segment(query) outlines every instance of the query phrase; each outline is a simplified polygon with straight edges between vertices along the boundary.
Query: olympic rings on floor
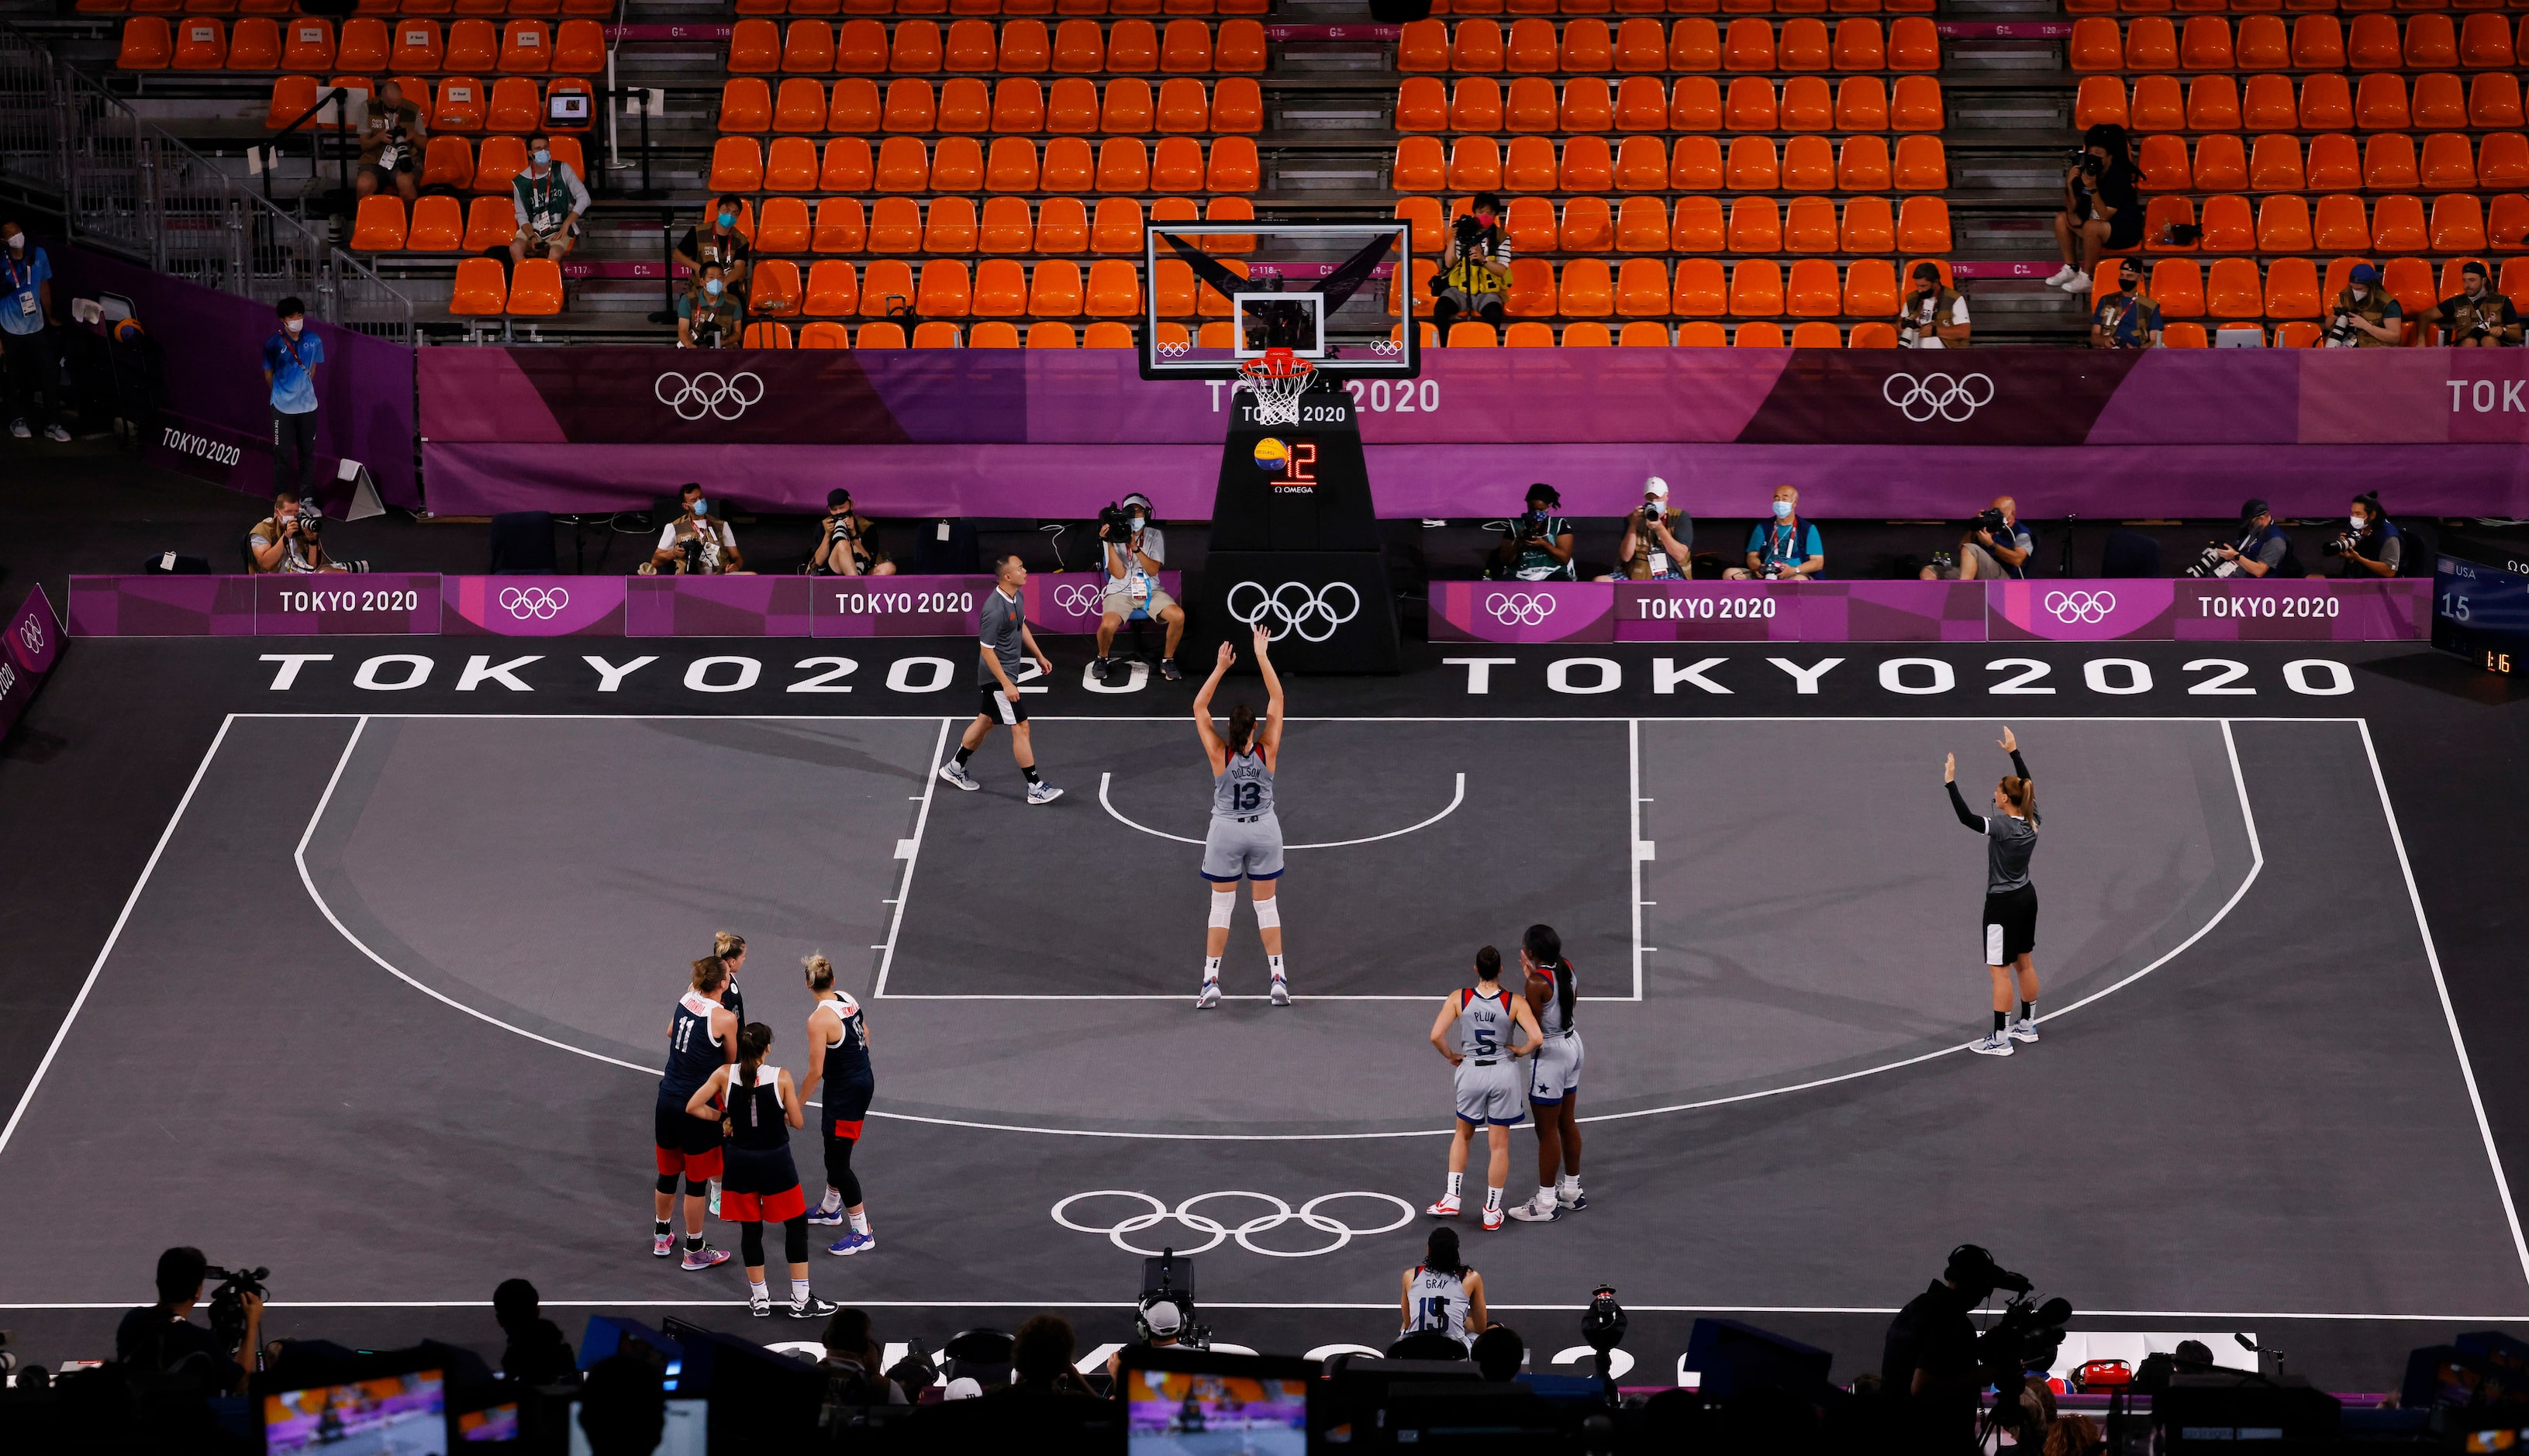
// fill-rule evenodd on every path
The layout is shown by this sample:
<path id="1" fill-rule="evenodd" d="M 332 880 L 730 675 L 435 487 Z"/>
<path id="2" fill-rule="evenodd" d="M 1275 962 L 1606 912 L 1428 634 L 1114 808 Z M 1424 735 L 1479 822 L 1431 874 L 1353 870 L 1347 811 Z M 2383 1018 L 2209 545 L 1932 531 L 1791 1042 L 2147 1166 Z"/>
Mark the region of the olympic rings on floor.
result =
<path id="1" fill-rule="evenodd" d="M 1296 1211 L 1281 1198 L 1250 1191 L 1225 1191 L 1190 1196 L 1172 1210 L 1157 1197 L 1134 1190 L 1098 1190 L 1069 1196 L 1052 1206 L 1051 1216 L 1059 1225 L 1081 1232 L 1105 1235 L 1119 1250 L 1147 1257 L 1157 1257 L 1164 1251 L 1145 1249 L 1129 1242 L 1127 1237 L 1172 1219 L 1195 1233 L 1209 1235 L 1207 1242 L 1175 1253 L 1189 1255 L 1207 1252 L 1233 1238 L 1249 1252 L 1275 1258 L 1307 1258 L 1332 1253 L 1345 1247 L 1353 1238 L 1392 1232 L 1412 1222 L 1417 1211 L 1407 1200 L 1385 1193 L 1359 1191 L 1331 1193 L 1315 1197 Z M 1128 1216 L 1106 1227 L 1075 1222 L 1065 1214 L 1070 1205 L 1085 1199 L 1111 1198 L 1140 1201 L 1149 1211 Z M 1330 1202 L 1354 1199 L 1383 1201 L 1399 1211 L 1393 1222 L 1357 1229 L 1344 1220 L 1318 1212 Z M 1335 1242 L 1321 1248 L 1288 1251 L 1267 1248 L 1253 1241 L 1253 1236 L 1273 1229 L 1295 1219 L 1321 1234 L 1333 1234 Z M 1195 1211 L 1198 1205 L 1217 1199 L 1247 1199 L 1269 1205 L 1271 1209 L 1232 1227 Z"/>

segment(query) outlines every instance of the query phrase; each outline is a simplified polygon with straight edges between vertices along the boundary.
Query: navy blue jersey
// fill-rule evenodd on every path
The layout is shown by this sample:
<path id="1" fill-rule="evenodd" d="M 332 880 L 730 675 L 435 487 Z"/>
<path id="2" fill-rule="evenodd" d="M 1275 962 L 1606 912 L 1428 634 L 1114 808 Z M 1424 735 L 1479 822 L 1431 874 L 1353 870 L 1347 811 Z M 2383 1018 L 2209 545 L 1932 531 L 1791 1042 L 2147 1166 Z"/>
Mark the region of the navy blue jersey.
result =
<path id="1" fill-rule="evenodd" d="M 824 1074 L 829 1083 L 867 1082 L 873 1078 L 863 1013 L 855 999 L 845 993 L 834 991 L 826 998 L 839 1027 L 827 1041 Z"/>
<path id="2" fill-rule="evenodd" d="M 778 1085 L 780 1069 L 770 1064 L 759 1064 L 754 1087 L 740 1085 L 745 1071 L 740 1067 L 730 1069 L 728 1103 L 731 1141 L 739 1148 L 759 1151 L 787 1147 L 789 1131 Z"/>
<path id="3" fill-rule="evenodd" d="M 746 1023 L 741 993 L 734 974 L 727 975 L 722 994 L 721 1004 L 729 1011 L 738 1026 L 742 1028 Z"/>
<path id="4" fill-rule="evenodd" d="M 685 1102 L 727 1061 L 726 1050 L 711 1030 L 711 1014 L 723 1008 L 698 993 L 688 992 L 678 1000 L 673 1012 L 668 1060 L 660 1084 L 661 1099 Z"/>

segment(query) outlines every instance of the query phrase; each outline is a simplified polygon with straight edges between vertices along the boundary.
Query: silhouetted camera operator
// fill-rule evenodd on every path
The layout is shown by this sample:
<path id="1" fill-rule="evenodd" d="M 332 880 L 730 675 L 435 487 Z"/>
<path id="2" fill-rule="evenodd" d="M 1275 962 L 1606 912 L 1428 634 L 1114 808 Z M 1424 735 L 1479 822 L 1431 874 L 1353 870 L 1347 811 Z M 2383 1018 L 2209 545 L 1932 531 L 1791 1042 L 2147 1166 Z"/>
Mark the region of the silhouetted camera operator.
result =
<path id="1" fill-rule="evenodd" d="M 1986 1381 L 1978 1354 L 1978 1333 L 1969 1317 L 2002 1282 L 2018 1278 L 1999 1268 L 1990 1253 L 1977 1245 L 1961 1245 L 1951 1253 L 1942 1276 L 1902 1308 L 1888 1328 L 1881 1367 L 1883 1393 L 1890 1410 L 1891 1448 L 1908 1453 L 1965 1453 L 1975 1449 L 1979 1398 Z"/>
<path id="2" fill-rule="evenodd" d="M 181 1247 L 166 1250 L 159 1258 L 155 1278 L 158 1302 L 130 1312 L 117 1326 L 116 1358 L 136 1370 L 177 1375 L 193 1372 L 215 1390 L 242 1394 L 260 1343 L 262 1288 L 253 1271 L 237 1273 L 210 1267 L 198 1248 Z M 207 1329 L 188 1319 L 200 1299 L 203 1282 L 217 1272 L 224 1282 L 213 1297 L 213 1328 Z"/>

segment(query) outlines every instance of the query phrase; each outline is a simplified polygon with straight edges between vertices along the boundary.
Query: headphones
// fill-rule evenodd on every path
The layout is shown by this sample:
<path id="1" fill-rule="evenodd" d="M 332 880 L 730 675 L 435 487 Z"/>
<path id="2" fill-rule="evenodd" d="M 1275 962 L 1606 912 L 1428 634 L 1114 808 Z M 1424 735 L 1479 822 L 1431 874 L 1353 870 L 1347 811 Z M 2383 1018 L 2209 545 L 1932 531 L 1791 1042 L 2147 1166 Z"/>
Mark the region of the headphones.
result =
<path id="1" fill-rule="evenodd" d="M 1144 1298 L 1136 1309 L 1135 1331 L 1137 1339 L 1146 1344 L 1162 1339 L 1174 1340 L 1182 1334 L 1185 1326 L 1185 1312 L 1173 1299 L 1163 1294 L 1154 1294 Z"/>

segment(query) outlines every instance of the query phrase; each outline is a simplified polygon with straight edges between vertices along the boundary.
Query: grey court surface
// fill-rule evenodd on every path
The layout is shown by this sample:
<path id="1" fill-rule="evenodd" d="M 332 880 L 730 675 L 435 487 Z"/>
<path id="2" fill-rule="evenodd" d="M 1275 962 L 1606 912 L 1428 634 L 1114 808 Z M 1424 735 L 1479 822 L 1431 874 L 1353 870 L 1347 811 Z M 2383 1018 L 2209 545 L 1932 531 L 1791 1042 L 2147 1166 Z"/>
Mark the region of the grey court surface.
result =
<path id="1" fill-rule="evenodd" d="M 646 1256 L 649 1112 L 668 1006 L 715 928 L 747 934 L 746 1002 L 795 1067 L 808 1004 L 795 958 L 822 947 L 870 1005 L 880 1096 L 861 1158 L 882 1251 L 818 1265 L 822 1293 L 871 1302 L 1100 1302 L 1129 1295 L 1135 1246 L 1201 1246 L 1212 1301 L 1353 1307 L 1354 1338 L 1375 1337 L 1442 1174 L 1448 1076 L 1421 1038 L 1474 947 L 1540 918 L 1564 927 L 1584 975 L 1588 1212 L 1470 1241 L 1501 1304 L 1575 1305 L 1604 1276 L 1642 1306 L 1844 1310 L 1894 1306 L 1963 1238 L 2139 1327 L 2276 1315 L 2521 1317 L 2529 1288 L 2356 721 L 2034 720 L 2018 723 L 2047 819 L 2037 866 L 2046 1039 L 2006 1062 L 1952 1051 L 1984 1020 L 1976 934 L 1984 853 L 1940 793 L 1940 754 L 1957 750 L 1973 799 L 2005 766 L 1986 721 L 1296 722 L 1279 785 L 1293 851 L 1287 922 L 1300 1005 L 1190 1009 L 1205 891 L 1193 869 L 1206 783 L 1183 722 L 1046 722 L 1039 738 L 1068 798 L 1028 809 L 999 740 L 978 755 L 985 791 L 962 795 L 933 781 L 942 720 L 240 717 L 230 720 L 0 1160 L 26 1207 L 82 1210 L 73 1249 L 0 1270 L 0 1304 L 113 1302 L 177 1231 L 222 1258 L 290 1265 L 293 1299 L 356 1303 L 476 1299 L 499 1274 L 526 1273 L 555 1301 L 727 1301 L 742 1291 L 733 1269 L 689 1276 Z M 1262 990 L 1250 912 L 1241 906 L 1230 989 Z M 1514 1135 L 1514 1189 L 1534 1165 L 1527 1130 Z"/>

